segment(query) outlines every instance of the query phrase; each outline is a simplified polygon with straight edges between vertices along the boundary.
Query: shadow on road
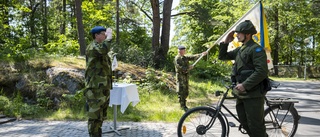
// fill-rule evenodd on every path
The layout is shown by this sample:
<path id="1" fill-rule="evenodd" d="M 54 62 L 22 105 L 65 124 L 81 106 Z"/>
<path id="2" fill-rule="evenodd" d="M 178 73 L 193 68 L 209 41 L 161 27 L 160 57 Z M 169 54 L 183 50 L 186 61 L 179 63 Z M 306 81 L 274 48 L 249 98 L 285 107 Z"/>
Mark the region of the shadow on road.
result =
<path id="1" fill-rule="evenodd" d="M 301 116 L 301 118 L 299 122 L 299 124 L 302 124 L 315 125 L 319 126 L 320 124 L 320 119 L 318 119 L 310 117 Z"/>

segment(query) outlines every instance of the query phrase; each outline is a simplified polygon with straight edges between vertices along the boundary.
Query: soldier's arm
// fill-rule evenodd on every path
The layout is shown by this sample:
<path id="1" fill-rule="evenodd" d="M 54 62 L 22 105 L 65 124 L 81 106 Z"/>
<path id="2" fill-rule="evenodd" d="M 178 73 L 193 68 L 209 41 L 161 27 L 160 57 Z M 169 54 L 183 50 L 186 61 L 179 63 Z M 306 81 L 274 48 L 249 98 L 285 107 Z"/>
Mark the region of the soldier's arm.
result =
<path id="1" fill-rule="evenodd" d="M 110 50 L 110 48 L 111 42 L 109 41 L 105 41 L 102 43 L 97 45 L 95 49 L 99 54 L 103 55 L 107 55 Z"/>
<path id="2" fill-rule="evenodd" d="M 228 44 L 220 43 L 219 48 L 219 52 L 218 59 L 223 60 L 235 60 L 237 53 L 240 48 L 239 47 L 231 51 L 227 52 L 228 48 Z"/>
<path id="3" fill-rule="evenodd" d="M 192 55 L 185 55 L 185 57 L 189 60 L 194 60 L 198 59 L 201 55 L 202 54 L 196 54 Z"/>

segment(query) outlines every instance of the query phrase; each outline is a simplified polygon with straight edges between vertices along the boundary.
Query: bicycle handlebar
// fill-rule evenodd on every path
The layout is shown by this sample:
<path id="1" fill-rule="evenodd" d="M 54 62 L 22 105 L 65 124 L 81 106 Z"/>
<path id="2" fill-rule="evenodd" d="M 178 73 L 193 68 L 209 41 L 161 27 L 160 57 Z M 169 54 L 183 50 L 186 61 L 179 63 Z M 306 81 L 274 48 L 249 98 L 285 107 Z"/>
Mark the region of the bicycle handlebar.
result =
<path id="1" fill-rule="evenodd" d="M 270 80 L 271 84 L 270 82 L 271 86 L 271 87 L 276 88 L 279 86 L 280 86 L 280 82 L 275 81 L 271 79 Z"/>

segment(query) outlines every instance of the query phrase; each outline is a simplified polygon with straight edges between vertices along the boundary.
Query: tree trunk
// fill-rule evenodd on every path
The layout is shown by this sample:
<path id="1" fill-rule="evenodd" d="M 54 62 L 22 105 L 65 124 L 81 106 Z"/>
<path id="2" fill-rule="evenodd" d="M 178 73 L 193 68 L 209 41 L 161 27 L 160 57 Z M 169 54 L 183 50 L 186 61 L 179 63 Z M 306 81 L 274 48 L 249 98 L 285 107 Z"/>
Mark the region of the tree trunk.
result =
<path id="1" fill-rule="evenodd" d="M 29 25 L 28 23 L 30 29 L 30 33 L 31 43 L 32 47 L 36 47 L 37 45 L 36 30 L 35 22 L 36 22 L 35 20 L 36 16 L 35 18 L 36 11 L 38 7 L 41 4 L 39 3 L 34 4 L 31 0 L 30 2 L 30 6 L 31 10 L 29 21 Z"/>
<path id="2" fill-rule="evenodd" d="M 80 0 L 75 0 L 75 5 L 76 11 L 75 9 L 76 13 L 77 23 L 78 36 L 78 40 L 80 47 L 80 56 L 84 56 L 85 55 L 85 51 L 86 47 L 84 33 L 85 33 L 84 30 L 82 20 L 82 8 L 81 10 L 82 1 Z"/>
<path id="3" fill-rule="evenodd" d="M 163 68 L 166 62 L 166 57 L 169 49 L 170 35 L 170 28 L 171 14 L 172 4 L 173 0 L 166 0 L 164 1 L 163 12 L 163 20 L 162 25 L 161 42 L 161 46 L 159 52 L 159 61 L 162 66 L 159 67 Z"/>
<path id="4" fill-rule="evenodd" d="M 66 26 L 66 13 L 67 15 L 66 10 L 66 0 L 63 0 L 62 13 L 63 15 L 62 24 L 60 24 L 60 34 L 65 34 Z"/>
<path id="5" fill-rule="evenodd" d="M 119 28 L 119 9 L 120 11 L 119 6 L 119 0 L 117 0 L 116 3 L 117 4 L 116 7 L 116 41 L 117 47 L 120 43 L 120 39 Z"/>
<path id="6" fill-rule="evenodd" d="M 311 62 L 315 62 L 316 61 L 315 57 L 316 59 L 316 53 L 315 55 L 316 47 L 316 38 L 314 34 L 312 37 L 313 42 L 312 40 L 312 46 L 313 44 L 312 49 L 312 53 L 314 53 L 310 55 L 312 55 L 312 57 L 311 60 L 312 58 Z M 312 67 L 314 64 L 315 63 L 312 63 Z"/>
<path id="7" fill-rule="evenodd" d="M 42 5 L 43 5 L 43 8 L 41 9 L 45 10 L 43 12 L 43 24 L 42 22 L 43 26 L 42 24 L 43 28 L 43 43 L 46 44 L 48 43 L 48 25 L 47 21 L 48 23 L 47 18 L 47 1 L 45 0 Z"/>
<path id="8" fill-rule="evenodd" d="M 159 0 L 150 0 L 152 8 L 153 14 L 153 18 L 152 16 L 153 22 L 152 37 L 152 47 L 154 54 L 153 61 L 154 59 L 154 67 L 156 68 L 160 68 L 160 56 L 161 56 L 159 52 L 159 48 L 160 28 L 160 17 L 159 4 Z"/>
<path id="9" fill-rule="evenodd" d="M 278 76 L 278 65 L 277 67 L 279 60 L 279 56 L 278 52 L 279 46 L 278 44 L 280 43 L 279 32 L 279 11 L 277 6 L 275 9 L 275 26 L 276 34 L 274 42 L 275 43 L 274 46 L 275 46 L 273 50 L 273 55 L 275 56 L 273 56 L 274 72 L 275 74 L 274 75 Z"/>
<path id="10" fill-rule="evenodd" d="M 77 18 L 76 17 L 75 13 L 76 15 L 76 7 L 74 1 L 73 3 L 69 3 L 70 9 L 71 12 L 70 12 L 68 16 L 70 16 L 71 19 Z M 76 23 L 78 22 L 74 21 L 70 21 L 69 24 L 70 24 L 70 28 L 72 28 L 71 32 L 73 33 L 77 33 L 78 31 L 77 32 L 77 27 Z M 76 35 L 72 35 L 73 40 L 74 39 L 78 39 L 78 36 Z"/>

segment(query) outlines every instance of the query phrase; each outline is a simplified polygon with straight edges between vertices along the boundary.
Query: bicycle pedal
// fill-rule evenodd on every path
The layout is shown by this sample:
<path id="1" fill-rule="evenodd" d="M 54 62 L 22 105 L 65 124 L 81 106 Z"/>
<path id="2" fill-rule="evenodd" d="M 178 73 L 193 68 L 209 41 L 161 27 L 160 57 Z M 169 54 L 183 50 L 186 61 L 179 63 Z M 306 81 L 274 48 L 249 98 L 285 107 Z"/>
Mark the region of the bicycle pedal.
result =
<path id="1" fill-rule="evenodd" d="M 236 124 L 232 122 L 229 122 L 229 126 L 232 127 L 236 127 Z"/>

